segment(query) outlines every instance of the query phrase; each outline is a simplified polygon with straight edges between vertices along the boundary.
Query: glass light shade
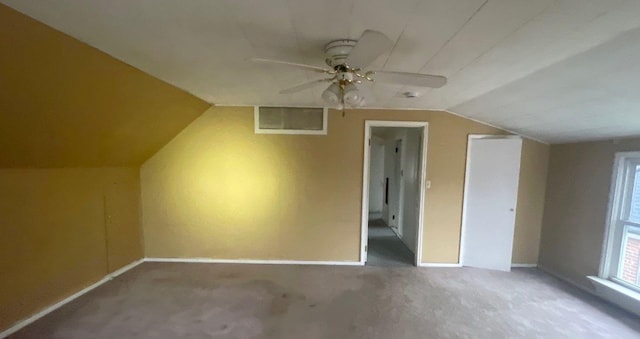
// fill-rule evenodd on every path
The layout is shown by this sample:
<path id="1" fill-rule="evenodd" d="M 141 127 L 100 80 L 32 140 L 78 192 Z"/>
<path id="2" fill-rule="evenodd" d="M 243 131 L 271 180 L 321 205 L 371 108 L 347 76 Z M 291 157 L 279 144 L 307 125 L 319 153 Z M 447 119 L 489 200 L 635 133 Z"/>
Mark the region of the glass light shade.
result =
<path id="1" fill-rule="evenodd" d="M 322 97 L 324 101 L 330 104 L 338 104 L 340 101 L 341 90 L 339 86 L 337 84 L 333 83 L 322 93 Z"/>
<path id="2" fill-rule="evenodd" d="M 358 89 L 356 85 L 352 83 L 348 83 L 344 88 L 344 103 L 350 106 L 357 106 L 361 103 L 362 99 L 361 93 Z"/>

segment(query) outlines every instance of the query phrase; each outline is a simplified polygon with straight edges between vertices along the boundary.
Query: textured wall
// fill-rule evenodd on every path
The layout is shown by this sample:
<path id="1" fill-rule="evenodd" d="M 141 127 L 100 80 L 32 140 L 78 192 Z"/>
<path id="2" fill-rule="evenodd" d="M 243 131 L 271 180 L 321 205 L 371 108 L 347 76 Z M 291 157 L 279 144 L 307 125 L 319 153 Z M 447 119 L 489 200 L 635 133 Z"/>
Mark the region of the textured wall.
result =
<path id="1" fill-rule="evenodd" d="M 544 214 L 539 264 L 544 269 L 549 271 L 585 288 L 593 288 L 585 276 L 598 274 L 603 244 L 615 152 L 640 151 L 640 139 L 628 139 L 616 141 L 605 141 L 552 145 L 549 160 L 548 180 Z"/>
<path id="2" fill-rule="evenodd" d="M 136 166 L 141 164 L 210 106 L 204 101 L 148 75 L 101 52 L 5 6 L 0 4 L 0 103 L 0 167 L 71 167 Z"/>
<path id="3" fill-rule="evenodd" d="M 141 171 L 143 222 L 146 255 L 152 257 L 192 257 L 314 260 L 359 260 L 364 120 L 420 120 L 429 122 L 429 135 L 427 175 L 432 185 L 426 195 L 423 262 L 456 263 L 458 258 L 467 137 L 470 133 L 499 134 L 503 131 L 443 112 L 421 111 L 365 110 L 348 111 L 345 117 L 335 111 L 329 112 L 329 131 L 327 136 L 277 135 L 253 134 L 253 109 L 249 107 L 219 107 L 210 109 L 143 165 Z M 541 201 L 546 169 L 546 146 L 527 140 L 523 153 L 523 167 L 532 174 L 519 197 L 516 234 L 539 234 L 541 205 L 527 200 Z M 537 239 L 532 237 L 529 243 L 519 238 L 514 247 L 514 257 L 525 263 L 536 263 Z"/>
<path id="4" fill-rule="evenodd" d="M 0 277 L 0 331 L 47 306 L 56 302 L 101 279 L 107 274 L 143 256 L 139 211 L 139 171 L 135 168 L 98 168 L 94 169 L 0 169 Z"/>

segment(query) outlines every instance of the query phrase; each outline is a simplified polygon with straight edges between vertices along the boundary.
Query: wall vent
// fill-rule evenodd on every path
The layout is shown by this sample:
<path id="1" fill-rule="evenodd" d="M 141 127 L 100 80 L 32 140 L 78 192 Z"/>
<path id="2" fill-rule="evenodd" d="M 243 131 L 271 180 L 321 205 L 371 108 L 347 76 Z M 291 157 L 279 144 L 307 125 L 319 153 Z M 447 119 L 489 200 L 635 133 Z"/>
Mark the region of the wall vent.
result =
<path id="1" fill-rule="evenodd" d="M 277 107 L 255 106 L 254 111 L 255 134 L 296 134 L 327 135 L 327 108 L 297 107 Z"/>

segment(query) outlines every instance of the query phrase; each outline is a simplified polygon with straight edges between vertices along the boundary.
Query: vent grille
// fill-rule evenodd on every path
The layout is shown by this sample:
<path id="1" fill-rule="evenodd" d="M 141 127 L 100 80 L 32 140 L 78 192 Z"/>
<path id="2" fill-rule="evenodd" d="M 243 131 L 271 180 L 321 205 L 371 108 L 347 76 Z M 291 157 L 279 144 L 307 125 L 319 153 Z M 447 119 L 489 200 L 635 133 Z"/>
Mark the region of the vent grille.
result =
<path id="1" fill-rule="evenodd" d="M 320 108 L 290 107 L 255 107 L 255 133 L 282 134 L 327 134 L 327 113 L 326 109 Z"/>

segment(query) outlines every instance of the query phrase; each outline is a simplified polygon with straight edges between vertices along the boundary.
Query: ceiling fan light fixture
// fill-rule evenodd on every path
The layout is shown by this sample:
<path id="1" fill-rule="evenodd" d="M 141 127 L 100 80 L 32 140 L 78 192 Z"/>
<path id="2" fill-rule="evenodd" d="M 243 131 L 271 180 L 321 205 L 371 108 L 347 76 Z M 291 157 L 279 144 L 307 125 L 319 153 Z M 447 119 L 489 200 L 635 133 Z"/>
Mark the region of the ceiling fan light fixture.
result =
<path id="1" fill-rule="evenodd" d="M 359 106 L 361 103 L 363 98 L 362 97 L 361 93 L 355 84 L 351 83 L 344 85 L 344 102 L 349 106 Z"/>
<path id="2" fill-rule="evenodd" d="M 340 88 L 337 84 L 333 83 L 322 93 L 322 99 L 326 102 L 333 105 L 337 104 L 341 102 L 341 90 Z"/>

